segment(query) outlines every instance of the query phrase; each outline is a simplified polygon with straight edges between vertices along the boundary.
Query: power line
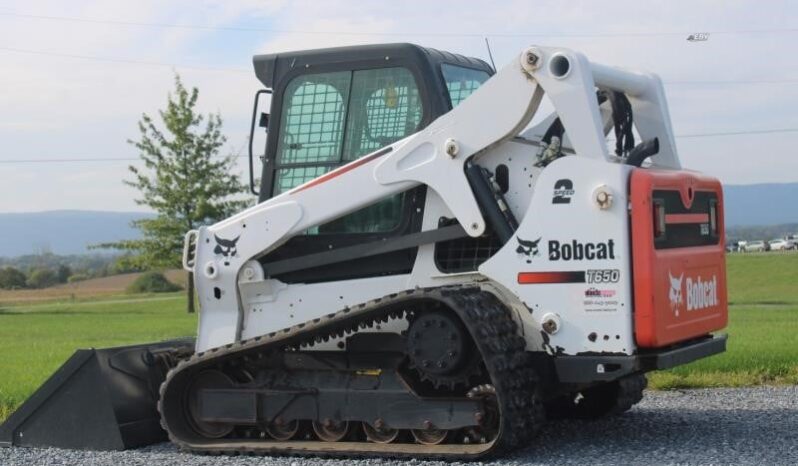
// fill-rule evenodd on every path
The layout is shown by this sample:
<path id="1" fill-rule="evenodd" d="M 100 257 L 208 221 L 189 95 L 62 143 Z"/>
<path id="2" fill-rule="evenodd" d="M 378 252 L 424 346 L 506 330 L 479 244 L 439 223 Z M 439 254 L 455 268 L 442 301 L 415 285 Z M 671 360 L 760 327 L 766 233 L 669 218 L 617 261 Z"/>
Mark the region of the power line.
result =
<path id="1" fill-rule="evenodd" d="M 798 83 L 798 79 L 767 79 L 765 80 L 705 80 L 707 81 L 699 80 L 674 80 L 664 81 L 664 84 L 673 85 L 735 85 L 758 84 L 793 84 Z"/>
<path id="2" fill-rule="evenodd" d="M 0 164 L 14 164 L 21 163 L 19 164 L 40 163 L 70 163 L 93 162 L 127 162 L 142 161 L 142 158 L 90 158 L 57 158 L 35 159 L 12 159 L 4 160 L 0 159 Z M 231 158 L 244 158 L 249 156 L 239 155 L 232 155 Z"/>
<path id="3" fill-rule="evenodd" d="M 62 163 L 95 162 L 100 162 L 141 161 L 141 158 L 73 158 L 67 159 L 50 158 L 46 159 L 20 159 L 0 160 L 0 164 L 31 163 Z M 719 137 L 745 135 L 784 133 L 798 132 L 798 128 L 781 128 L 777 129 L 769 129 L 721 132 L 693 133 L 675 135 L 675 138 L 688 138 Z M 244 158 L 249 157 L 246 155 L 234 155 L 233 158 Z"/>
<path id="4" fill-rule="evenodd" d="M 170 63 L 149 61 L 113 58 L 61 53 L 4 47 L 0 47 L 0 51 L 16 53 L 61 57 L 104 62 L 122 64 L 142 65 L 151 66 L 163 66 L 173 68 L 193 69 L 200 70 L 243 73 L 249 74 L 253 71 L 240 68 L 232 68 L 218 67 L 199 65 L 191 65 Z"/>
<path id="5" fill-rule="evenodd" d="M 761 134 L 786 133 L 798 132 L 798 128 L 783 128 L 779 129 L 770 129 L 754 130 L 736 131 L 722 132 L 700 133 L 676 135 L 675 138 L 692 138 L 709 137 L 732 136 L 740 135 Z"/>
<path id="6" fill-rule="evenodd" d="M 120 64 L 154 66 L 224 72 L 231 72 L 250 75 L 253 71 L 243 68 L 221 67 L 199 65 L 181 64 L 140 60 L 82 55 L 56 52 L 32 50 L 6 47 L 0 47 L 0 51 L 15 53 L 60 57 L 103 62 L 111 64 Z M 736 85 L 759 84 L 793 84 L 798 83 L 798 79 L 768 79 L 766 80 L 677 80 L 662 81 L 667 85 Z"/>
<path id="7" fill-rule="evenodd" d="M 230 26 L 216 26 L 192 24 L 183 24 L 86 18 L 63 16 L 26 14 L 20 13 L 4 12 L 0 16 L 42 20 L 127 26 L 155 28 L 169 28 L 245 32 L 260 32 L 317 35 L 386 36 L 406 36 L 411 35 L 418 36 L 467 37 L 477 37 L 481 38 L 485 36 L 500 37 L 633 37 L 656 36 L 686 36 L 696 31 L 644 31 L 610 32 L 562 33 L 528 32 L 429 32 L 417 31 L 389 32 L 374 32 L 331 30 L 316 30 L 273 28 Z M 716 35 L 737 34 L 758 34 L 791 33 L 798 32 L 798 28 L 771 28 L 769 29 L 712 30 L 700 31 Z"/>

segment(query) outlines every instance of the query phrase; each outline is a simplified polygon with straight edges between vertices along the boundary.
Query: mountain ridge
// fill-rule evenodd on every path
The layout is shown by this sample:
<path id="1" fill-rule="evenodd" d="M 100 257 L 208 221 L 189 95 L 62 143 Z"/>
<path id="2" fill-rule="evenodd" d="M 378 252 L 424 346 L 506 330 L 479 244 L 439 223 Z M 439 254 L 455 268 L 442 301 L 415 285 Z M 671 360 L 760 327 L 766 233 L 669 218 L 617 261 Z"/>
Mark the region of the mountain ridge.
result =
<path id="1" fill-rule="evenodd" d="M 124 212 L 71 209 L 47 211 L 14 213 L 0 213 L 0 257 L 12 257 L 43 252 L 51 252 L 62 255 L 87 253 L 89 245 L 141 237 L 139 232 L 129 224 L 134 220 L 154 217 L 154 213 L 140 212 Z M 727 229 L 737 229 L 744 227 L 798 224 L 798 183 L 762 183 L 758 184 L 724 186 L 725 209 Z"/>

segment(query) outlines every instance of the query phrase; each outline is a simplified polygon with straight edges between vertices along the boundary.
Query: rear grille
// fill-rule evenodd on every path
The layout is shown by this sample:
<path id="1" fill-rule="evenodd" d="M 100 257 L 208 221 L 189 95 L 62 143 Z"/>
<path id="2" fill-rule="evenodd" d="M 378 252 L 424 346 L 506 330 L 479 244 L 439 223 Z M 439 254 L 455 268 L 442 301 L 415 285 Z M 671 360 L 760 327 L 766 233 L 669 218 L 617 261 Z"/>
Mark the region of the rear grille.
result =
<path id="1" fill-rule="evenodd" d="M 696 191 L 690 208 L 685 207 L 679 192 L 670 190 L 656 190 L 652 194 L 654 210 L 652 216 L 654 223 L 655 239 L 654 243 L 655 249 L 665 249 L 711 245 L 719 244 L 719 233 L 712 221 L 712 212 L 718 204 L 718 197 L 715 192 L 705 191 Z M 664 217 L 664 227 L 660 233 L 657 227 Z M 660 210 L 664 209 L 664 216 Z"/>

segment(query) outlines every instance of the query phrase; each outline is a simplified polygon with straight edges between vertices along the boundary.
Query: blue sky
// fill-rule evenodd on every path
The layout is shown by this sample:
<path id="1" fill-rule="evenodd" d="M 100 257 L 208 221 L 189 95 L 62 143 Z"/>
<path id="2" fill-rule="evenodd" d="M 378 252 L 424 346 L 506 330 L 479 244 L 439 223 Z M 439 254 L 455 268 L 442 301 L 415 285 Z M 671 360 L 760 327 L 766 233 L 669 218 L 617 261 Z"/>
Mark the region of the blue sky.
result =
<path id="1" fill-rule="evenodd" d="M 142 112 L 154 114 L 163 104 L 177 70 L 187 84 L 200 87 L 202 111 L 222 113 L 229 142 L 226 152 L 236 153 L 245 147 L 252 96 L 260 86 L 250 69 L 252 54 L 350 44 L 406 41 L 485 58 L 484 34 L 489 37 L 499 67 L 528 44 L 559 45 L 581 50 L 593 61 L 659 73 L 665 82 L 673 124 L 677 135 L 798 128 L 798 39 L 798 5 L 789 2 L 719 1 L 498 1 L 484 2 L 407 0 L 402 2 L 206 0 L 138 1 L 0 1 L 0 213 L 62 209 L 143 210 L 134 203 L 136 192 L 121 183 L 127 175 L 127 162 L 2 163 L 13 160 L 94 158 L 135 158 L 138 154 L 124 141 L 137 136 L 136 123 Z M 726 183 L 798 182 L 798 132 L 779 133 L 677 138 L 677 146 L 684 166 L 715 175 Z M 689 32 L 711 32 L 708 42 L 692 43 L 685 40 Z M 152 24 L 193 26 L 189 27 L 159 27 Z M 245 175 L 243 162 L 237 170 Z"/>

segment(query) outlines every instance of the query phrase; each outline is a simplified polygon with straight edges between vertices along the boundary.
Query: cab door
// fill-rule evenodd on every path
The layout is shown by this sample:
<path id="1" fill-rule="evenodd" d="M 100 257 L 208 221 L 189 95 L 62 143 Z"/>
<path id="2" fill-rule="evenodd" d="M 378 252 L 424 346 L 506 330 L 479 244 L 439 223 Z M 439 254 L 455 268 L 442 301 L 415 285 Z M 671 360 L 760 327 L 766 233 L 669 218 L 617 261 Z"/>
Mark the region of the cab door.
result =
<path id="1" fill-rule="evenodd" d="M 421 92 L 413 73 L 403 66 L 349 71 L 336 71 L 298 75 L 287 84 L 281 96 L 277 141 L 272 164 L 271 197 L 275 196 L 308 182 L 337 167 L 376 151 L 419 130 L 427 120 Z M 326 224 L 312 228 L 288 241 L 284 246 L 263 258 L 264 262 L 277 261 L 419 231 L 426 188 L 421 187 L 390 197 Z M 291 272 L 277 278 L 289 282 L 315 282 L 410 272 L 417 251 L 413 249 L 367 258 L 354 258 L 341 264 Z"/>

